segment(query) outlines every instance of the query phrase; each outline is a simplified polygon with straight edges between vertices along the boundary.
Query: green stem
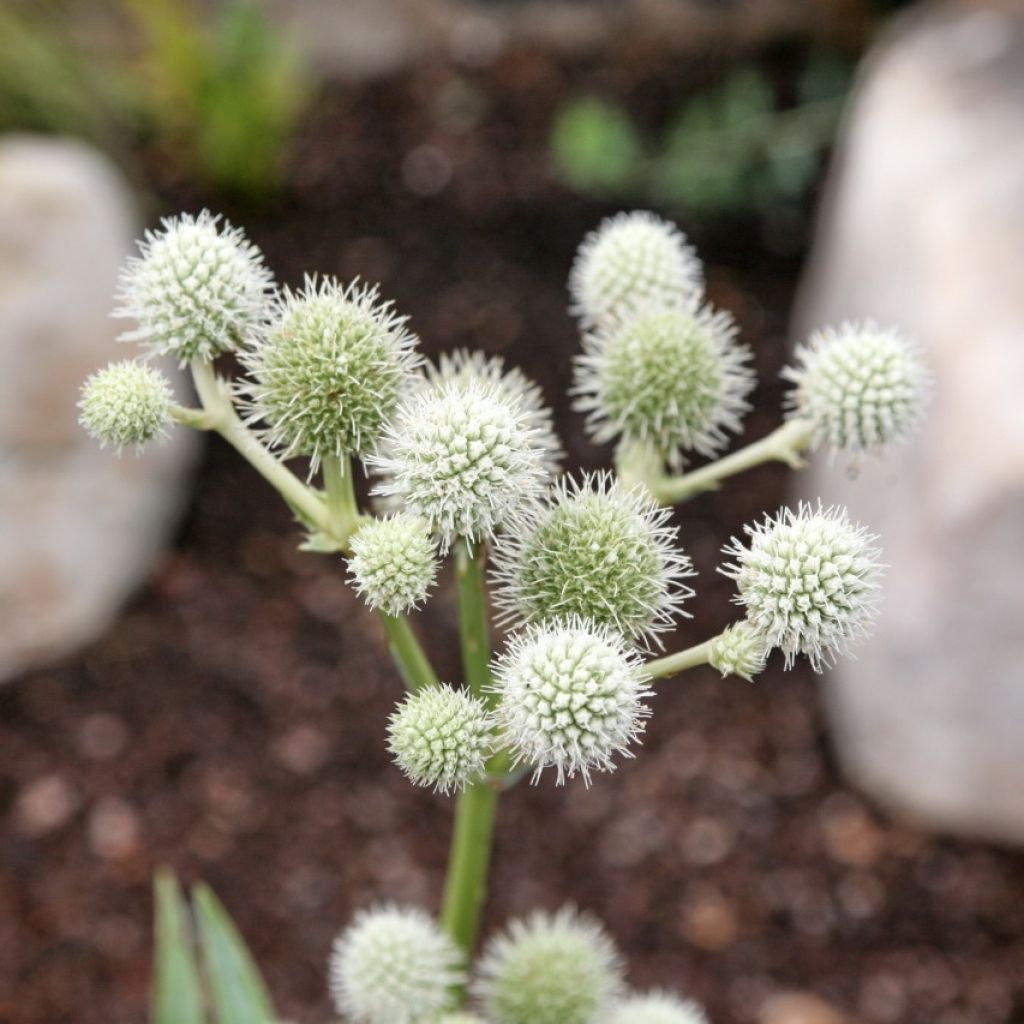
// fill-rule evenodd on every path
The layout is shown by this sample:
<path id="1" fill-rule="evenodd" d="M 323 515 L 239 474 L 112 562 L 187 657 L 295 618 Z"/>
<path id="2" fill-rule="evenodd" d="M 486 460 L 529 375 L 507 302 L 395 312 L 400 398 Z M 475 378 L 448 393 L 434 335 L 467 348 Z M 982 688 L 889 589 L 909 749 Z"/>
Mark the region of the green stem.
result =
<path id="1" fill-rule="evenodd" d="M 191 362 L 192 376 L 203 407 L 205 429 L 215 430 L 230 444 L 311 524 L 325 533 L 330 533 L 327 509 L 320 497 L 268 451 L 238 417 L 224 384 L 217 376 L 211 363 L 198 360 Z"/>
<path id="2" fill-rule="evenodd" d="M 390 652 L 407 688 L 412 691 L 425 687 L 439 685 L 437 677 L 410 624 L 405 616 L 394 616 L 381 612 L 379 616 L 387 632 Z"/>
<path id="3" fill-rule="evenodd" d="M 508 768 L 508 755 L 500 752 L 490 759 L 487 778 L 467 787 L 458 797 L 440 922 L 462 949 L 467 962 L 471 960 L 478 934 L 480 917 L 485 899 L 498 797 Z M 484 570 L 486 554 L 482 545 L 474 547 L 460 538 L 455 547 L 456 575 L 462 657 L 466 685 L 472 693 L 490 700 L 490 648 Z"/>
<path id="4" fill-rule="evenodd" d="M 713 640 L 709 640 L 684 650 L 659 658 L 647 663 L 644 667 L 645 674 L 651 679 L 662 678 L 674 675 L 691 668 L 706 664 L 709 658 Z"/>
<path id="5" fill-rule="evenodd" d="M 681 503 L 699 492 L 716 489 L 722 480 L 754 466 L 773 461 L 781 461 L 793 468 L 799 468 L 804 464 L 801 454 L 813 441 L 814 427 L 806 420 L 794 419 L 788 421 L 767 436 L 721 459 L 686 474 L 673 477 L 663 476 L 650 482 L 651 491 L 661 503 L 668 505 Z"/>
<path id="6" fill-rule="evenodd" d="M 322 467 L 326 498 L 329 533 L 343 549 L 347 549 L 349 540 L 359 525 L 360 517 L 356 501 L 354 486 L 354 473 L 351 459 L 347 456 L 332 455 L 325 458 Z"/>

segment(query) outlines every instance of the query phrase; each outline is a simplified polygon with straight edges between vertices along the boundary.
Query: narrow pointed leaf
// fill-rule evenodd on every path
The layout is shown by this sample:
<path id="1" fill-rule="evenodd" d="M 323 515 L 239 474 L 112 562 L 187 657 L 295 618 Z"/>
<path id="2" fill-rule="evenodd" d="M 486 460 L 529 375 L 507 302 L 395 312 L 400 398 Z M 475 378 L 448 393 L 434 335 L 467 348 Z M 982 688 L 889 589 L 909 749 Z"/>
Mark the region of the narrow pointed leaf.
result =
<path id="1" fill-rule="evenodd" d="M 194 954 L 189 910 L 184 901 L 176 878 L 169 871 L 159 871 L 155 878 L 155 952 L 152 1024 L 205 1024 L 200 977 Z"/>

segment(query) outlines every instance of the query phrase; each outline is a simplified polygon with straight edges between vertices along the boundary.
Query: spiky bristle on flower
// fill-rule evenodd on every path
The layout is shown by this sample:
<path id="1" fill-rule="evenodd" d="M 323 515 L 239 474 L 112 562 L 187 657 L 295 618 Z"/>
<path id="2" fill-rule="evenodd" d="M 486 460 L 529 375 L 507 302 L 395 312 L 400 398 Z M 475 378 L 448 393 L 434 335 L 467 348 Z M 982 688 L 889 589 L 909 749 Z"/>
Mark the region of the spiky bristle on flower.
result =
<path id="1" fill-rule="evenodd" d="M 388 729 L 389 749 L 401 769 L 414 784 L 432 787 L 442 792 L 459 791 L 482 777 L 493 746 L 492 732 L 494 721 L 484 702 L 463 690 L 443 685 L 422 688 L 410 694 L 391 715 Z"/>
<path id="2" fill-rule="evenodd" d="M 536 911 L 524 919 L 515 920 L 485 945 L 472 988 L 488 1018 L 499 1024 L 589 1024 L 600 1019 L 622 991 L 622 961 L 610 937 L 595 919 L 566 906 L 554 914 Z"/>
<path id="3" fill-rule="evenodd" d="M 703 290 L 703 266 L 684 235 L 672 224 L 647 211 L 622 212 L 606 219 L 583 239 L 576 255 L 569 278 L 572 313 L 580 318 L 584 326 L 608 324 L 650 304 L 665 307 L 682 307 L 701 297 Z"/>
<path id="4" fill-rule="evenodd" d="M 769 652 L 769 645 L 763 634 L 748 621 L 742 620 L 728 627 L 710 641 L 710 649 L 708 663 L 724 676 L 734 675 L 750 681 L 764 670 Z"/>
<path id="5" fill-rule="evenodd" d="M 187 214 L 162 220 L 160 230 L 147 232 L 139 244 L 140 256 L 131 258 L 121 272 L 115 317 L 134 319 L 138 327 L 123 333 L 119 340 L 139 342 L 152 352 L 172 356 L 182 365 L 194 359 L 211 360 L 223 352 L 235 350 L 260 333 L 267 319 L 274 278 L 264 265 L 261 251 L 249 242 L 242 231 L 204 210 L 197 217 Z"/>
<path id="6" fill-rule="evenodd" d="M 682 999 L 668 992 L 655 990 L 640 994 L 632 994 L 618 1001 L 602 1024 L 709 1024 L 708 1019 L 702 1007 L 694 1001 Z"/>
<path id="7" fill-rule="evenodd" d="M 387 904 L 359 912 L 352 923 L 335 941 L 330 958 L 329 975 L 331 992 L 337 1010 L 354 1024 L 432 1024 L 437 1016 L 453 1007 L 453 987 L 465 982 L 460 951 L 451 938 L 421 909 Z"/>
<path id="8" fill-rule="evenodd" d="M 583 354 L 576 359 L 573 393 L 577 398 L 574 407 L 587 414 L 587 429 L 599 444 L 619 437 L 626 444 L 649 445 L 674 468 L 682 464 L 690 451 L 711 457 L 728 444 L 727 432 L 740 432 L 742 413 L 749 407 L 746 399 L 754 384 L 749 351 L 737 342 L 734 322 L 727 314 L 695 305 L 673 309 L 648 307 L 616 325 L 586 333 Z"/>
<path id="9" fill-rule="evenodd" d="M 79 404 L 81 424 L 90 436 L 100 442 L 101 446 L 112 445 L 120 453 L 125 447 L 134 446 L 139 449 L 148 442 L 165 433 L 172 397 L 170 383 L 162 372 L 148 364 L 127 360 L 111 364 L 91 375 L 82 386 Z"/>
<path id="10" fill-rule="evenodd" d="M 387 430 L 381 452 L 368 461 L 379 477 L 376 493 L 401 499 L 407 509 L 425 518 L 445 552 L 460 535 L 472 542 L 489 539 L 514 513 L 537 495 L 546 482 L 546 453 L 540 442 L 534 413 L 524 405 L 522 397 L 510 395 L 502 384 L 475 378 L 449 380 L 434 387 L 418 389 L 405 400 Z"/>
<path id="11" fill-rule="evenodd" d="M 506 650 L 495 662 L 493 691 L 498 695 L 496 715 L 516 762 L 534 766 L 535 782 L 547 767 L 555 768 L 558 785 L 579 773 L 589 785 L 591 771 L 613 770 L 613 755 L 632 756 L 628 746 L 639 739 L 650 711 L 642 701 L 650 694 L 639 654 L 614 631 L 575 618 L 562 624 L 530 626 L 512 638 Z"/>
<path id="12" fill-rule="evenodd" d="M 627 490 L 609 474 L 584 475 L 580 483 L 567 478 L 558 481 L 544 500 L 526 509 L 514 528 L 501 537 L 494 551 L 495 604 L 502 610 L 504 621 L 515 625 L 583 619 L 613 628 L 638 642 L 650 641 L 670 626 L 694 591 L 682 581 L 694 575 L 690 559 L 676 546 L 678 529 L 669 525 L 671 510 L 662 508 L 641 489 Z"/>
<path id="13" fill-rule="evenodd" d="M 918 347 L 897 331 L 868 322 L 846 322 L 837 328 L 829 327 L 816 332 L 794 352 L 796 365 L 783 370 L 782 376 L 795 385 L 786 397 L 790 417 L 806 419 L 814 426 L 814 441 L 855 456 L 863 452 L 876 454 L 907 439 L 920 424 L 931 393 L 931 376 Z"/>
<path id="14" fill-rule="evenodd" d="M 264 337 L 241 356 L 251 377 L 239 386 L 250 407 L 249 420 L 265 422 L 267 440 L 282 451 L 282 457 L 309 456 L 315 466 L 326 456 L 354 455 L 362 458 L 374 451 L 389 419 L 393 415 L 421 360 L 416 350 L 417 338 L 405 328 L 406 318 L 396 314 L 389 302 L 381 301 L 377 288 L 356 283 L 344 286 L 332 278 L 307 278 L 303 289 L 297 293 L 286 290 Z"/>
<path id="15" fill-rule="evenodd" d="M 358 592 L 370 607 L 394 616 L 411 610 L 423 602 L 436 579 L 438 564 L 436 552 L 427 523 L 418 516 L 399 513 L 384 518 L 368 520 L 360 526 L 351 541 L 352 554 L 348 566 Z"/>
<path id="16" fill-rule="evenodd" d="M 745 527 L 749 546 L 735 538 L 723 551 L 736 559 L 719 570 L 737 582 L 737 602 L 745 607 L 748 621 L 771 646 L 781 649 L 789 666 L 800 652 L 807 656 L 816 672 L 833 663 L 837 655 L 844 652 L 852 640 L 863 634 L 874 616 L 876 595 L 882 567 L 875 537 L 851 522 L 845 509 L 837 507 L 825 508 L 802 503 L 795 512 L 787 507 L 759 523 Z"/>

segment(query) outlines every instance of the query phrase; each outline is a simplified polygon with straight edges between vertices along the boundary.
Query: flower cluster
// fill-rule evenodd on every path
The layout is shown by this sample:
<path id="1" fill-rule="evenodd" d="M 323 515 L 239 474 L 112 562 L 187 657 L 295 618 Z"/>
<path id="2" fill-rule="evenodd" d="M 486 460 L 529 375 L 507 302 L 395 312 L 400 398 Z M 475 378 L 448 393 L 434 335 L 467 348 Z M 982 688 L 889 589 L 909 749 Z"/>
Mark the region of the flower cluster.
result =
<path id="1" fill-rule="evenodd" d="M 349 570 L 357 591 L 366 601 L 369 606 L 394 616 L 409 611 L 424 601 L 437 576 L 438 562 L 429 529 L 424 520 L 410 514 L 398 513 L 387 517 L 371 520 L 362 525 L 352 539 Z"/>
<path id="2" fill-rule="evenodd" d="M 112 364 L 90 376 L 82 387 L 80 422 L 90 436 L 104 445 L 110 444 L 120 451 L 125 447 L 134 445 L 138 448 L 162 434 L 168 421 L 172 395 L 170 385 L 163 373 L 146 364 L 129 360 Z"/>

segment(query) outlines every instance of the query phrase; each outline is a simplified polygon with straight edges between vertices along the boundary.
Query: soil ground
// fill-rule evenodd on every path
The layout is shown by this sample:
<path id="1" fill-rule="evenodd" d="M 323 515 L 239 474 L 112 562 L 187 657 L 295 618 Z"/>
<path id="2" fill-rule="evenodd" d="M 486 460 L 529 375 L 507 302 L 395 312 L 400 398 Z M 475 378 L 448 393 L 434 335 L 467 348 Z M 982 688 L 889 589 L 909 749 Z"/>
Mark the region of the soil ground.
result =
<path id="1" fill-rule="evenodd" d="M 450 829 L 451 801 L 412 789 L 390 763 L 382 743 L 386 716 L 401 691 L 376 623 L 351 594 L 340 559 L 295 552 L 296 530 L 274 495 L 221 443 L 211 441 L 196 482 L 194 503 L 174 545 L 109 634 L 80 655 L 0 690 L 0 1020 L 8 1024 L 138 1024 L 145 1019 L 151 954 L 149 880 L 158 864 L 212 884 L 252 945 L 285 1019 L 311 1024 L 330 1020 L 324 970 L 331 939 L 355 909 L 379 898 L 437 904 Z M 502 801 L 486 930 L 534 907 L 573 902 L 602 918 L 627 955 L 632 982 L 684 990 L 706 1004 L 716 1024 L 753 1022 L 766 995 L 784 989 L 812 990 L 868 1021 L 908 1024 L 1003 1024 L 1024 1021 L 1024 856 L 977 843 L 941 839 L 888 816 L 845 786 L 826 740 L 820 694 L 829 681 L 774 662 L 756 686 L 698 671 L 659 687 L 646 740 L 635 759 L 591 786 L 520 785 Z M 607 452 L 590 447 L 564 398 L 577 339 L 565 309 L 564 283 L 575 245 L 608 209 L 564 191 L 550 179 L 542 148 L 552 108 L 567 87 L 568 71 L 538 55 L 520 53 L 479 72 L 429 65 L 389 82 L 325 97 L 303 132 L 282 203 L 263 214 L 229 210 L 248 227 L 283 280 L 297 284 L 306 269 L 376 280 L 412 321 L 430 353 L 464 344 L 504 355 L 541 383 L 553 404 L 573 469 L 607 465 Z M 778 420 L 785 326 L 801 253 L 772 251 L 759 224 L 739 222 L 695 230 L 709 267 L 710 297 L 736 314 L 762 380 L 745 437 L 765 434 Z M 784 500 L 783 470 L 765 467 L 678 510 L 682 539 L 699 570 L 698 595 L 670 647 L 697 642 L 730 621 L 731 586 L 715 572 L 720 547 L 741 525 Z M 585 73 L 655 117 L 673 101 L 678 69 L 634 63 Z M 452 593 L 447 585 L 416 622 L 444 678 L 456 679 Z M 165 178 L 153 166 L 167 209 L 217 202 Z"/>

